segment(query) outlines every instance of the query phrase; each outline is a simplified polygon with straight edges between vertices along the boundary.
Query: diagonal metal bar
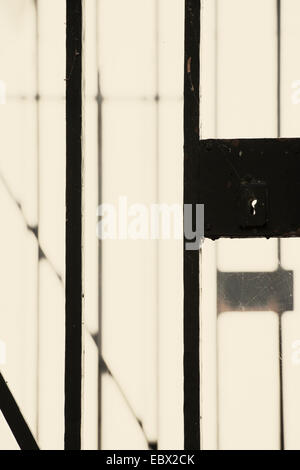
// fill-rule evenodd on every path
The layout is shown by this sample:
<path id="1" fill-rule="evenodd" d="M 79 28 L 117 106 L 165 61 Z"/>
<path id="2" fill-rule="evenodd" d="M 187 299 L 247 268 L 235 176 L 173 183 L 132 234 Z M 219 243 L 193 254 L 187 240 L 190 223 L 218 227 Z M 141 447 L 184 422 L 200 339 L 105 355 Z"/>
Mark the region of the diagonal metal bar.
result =
<path id="1" fill-rule="evenodd" d="M 21 450 L 40 450 L 18 406 L 8 386 L 1 373 L 0 374 L 0 408 Z"/>

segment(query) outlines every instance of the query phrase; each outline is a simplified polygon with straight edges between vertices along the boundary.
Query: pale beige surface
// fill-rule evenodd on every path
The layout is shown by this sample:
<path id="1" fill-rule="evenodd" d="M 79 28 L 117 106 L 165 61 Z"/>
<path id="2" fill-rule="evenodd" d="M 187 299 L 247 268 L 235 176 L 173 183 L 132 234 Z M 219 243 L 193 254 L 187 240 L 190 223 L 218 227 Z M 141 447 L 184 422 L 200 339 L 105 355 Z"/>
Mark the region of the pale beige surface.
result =
<path id="1" fill-rule="evenodd" d="M 39 80 L 41 96 L 38 127 L 34 96 L 36 92 L 33 2 L 22 0 L 7 2 L 0 1 L 1 20 L 0 80 L 6 84 L 5 105 L 0 105 L 0 171 L 31 225 L 40 224 L 40 242 L 47 258 L 38 265 L 37 240 L 26 229 L 23 217 L 0 180 L 1 212 L 6 215 L 2 230 L 0 281 L 3 288 L 0 302 L 1 330 L 0 340 L 5 347 L 5 362 L 1 368 L 42 448 L 63 448 L 64 321 L 64 203 L 65 175 L 64 71 L 65 19 L 61 0 L 39 0 L 40 60 Z M 119 196 L 128 196 L 129 202 L 156 202 L 173 203 L 182 201 L 182 155 L 183 25 L 184 1 L 178 0 L 86 0 L 86 69 L 84 208 L 84 270 L 85 290 L 84 315 L 83 446 L 87 449 L 97 449 L 98 399 L 97 395 L 98 351 L 91 335 L 98 332 L 98 245 L 96 233 L 98 193 L 97 90 L 97 72 L 99 66 L 103 108 L 103 200 L 116 203 Z M 128 406 L 127 399 L 138 418 L 142 420 L 148 440 L 157 440 L 160 449 L 181 449 L 183 445 L 182 312 L 182 241 L 152 241 L 104 241 L 103 248 L 102 282 L 103 354 L 118 384 L 106 373 L 103 378 L 102 427 L 103 447 L 109 449 L 142 449 L 146 447 L 145 438 Z M 201 256 L 201 300 L 202 442 L 204 448 L 279 448 L 278 363 L 278 319 L 273 312 L 229 312 L 216 317 L 216 269 L 227 271 L 271 271 L 277 268 L 276 240 L 224 240 L 209 243 L 206 239 Z M 201 137 L 275 137 L 277 125 L 276 110 L 276 29 L 275 2 L 270 0 L 204 0 L 201 82 Z M 286 448 L 300 448 L 297 435 L 299 382 L 298 344 L 299 338 L 299 241 L 289 240 L 282 243 L 282 267 L 294 270 L 295 310 L 283 315 L 283 353 Z M 282 136 L 298 136 L 300 72 L 297 60 L 300 4 L 295 0 L 282 0 Z M 16 447 L 5 422 L 0 419 L 1 448 Z M 154 102 L 157 91 L 162 99 L 158 105 Z M 37 128 L 40 136 L 37 161 Z M 50 39 L 55 28 L 55 46 Z M 9 43 L 11 54 L 2 46 Z"/>
<path id="2" fill-rule="evenodd" d="M 200 361 L 201 387 L 200 403 L 201 409 L 201 448 L 209 450 L 216 450 L 218 434 L 218 402 L 217 379 L 217 307 L 216 303 L 217 291 L 216 266 L 216 243 L 206 239 L 200 252 L 199 266 L 200 272 Z"/>
<path id="3" fill-rule="evenodd" d="M 300 447 L 299 430 L 300 408 L 299 404 L 300 382 L 300 353 L 300 311 L 295 309 L 293 312 L 286 312 L 283 316 L 283 375 L 284 385 L 283 389 L 284 403 L 284 418 L 285 440 L 285 448 L 288 450 L 298 450 Z"/>
<path id="4" fill-rule="evenodd" d="M 5 221 L 1 235 L 1 266 L 0 270 L 1 286 L 1 341 L 5 343 L 6 353 L 5 364 L 1 364 L 1 370 L 35 436 L 42 448 L 63 448 L 64 300 L 64 288 L 55 271 L 64 276 L 64 196 L 65 126 L 64 119 L 65 19 L 63 3 L 57 0 L 50 2 L 39 0 L 37 17 L 34 2 L 27 0 L 16 0 L 8 2 L 0 1 L 1 21 L 0 79 L 5 83 L 6 94 L 5 103 L 0 106 L 1 135 L 0 144 L 0 171 L 1 213 Z M 10 448 L 13 441 L 5 423 L 1 419 L 0 444 L 2 449 Z M 38 246 L 36 238 L 26 226 L 34 227 L 39 223 L 39 241 L 46 258 L 38 265 Z M 36 70 L 36 32 L 37 22 L 40 30 L 39 57 L 39 71 Z M 40 102 L 34 99 L 39 90 Z"/>
<path id="5" fill-rule="evenodd" d="M 278 349 L 278 319 L 274 313 L 260 312 L 245 312 L 223 313 L 218 319 L 216 329 L 215 296 L 215 281 L 216 269 L 232 272 L 275 271 L 278 265 L 276 240 L 236 240 L 222 239 L 216 242 L 205 241 L 202 252 L 201 318 L 202 332 L 201 338 L 202 396 L 202 440 L 204 449 L 233 448 L 268 449 L 279 448 Z M 277 137 L 277 66 L 276 1 L 203 0 L 202 5 L 201 79 L 200 133 L 202 138 Z M 282 324 L 283 344 L 283 379 L 285 448 L 290 449 L 299 449 L 297 425 L 300 407 L 298 402 L 299 390 L 299 290 L 299 239 L 281 240 L 282 267 L 294 271 L 294 311 L 283 314 Z M 300 3 L 294 0 L 282 0 L 281 45 L 281 137 L 299 137 L 299 65 L 296 59 L 299 36 Z M 218 405 L 214 410 L 214 399 L 217 392 L 219 398 Z M 218 350 L 218 362 L 214 357 Z"/>
<path id="6" fill-rule="evenodd" d="M 276 15 L 275 2 L 271 0 L 212 0 L 203 0 L 202 5 L 202 21 L 204 25 L 202 32 L 203 43 L 201 47 L 202 80 L 200 85 L 201 89 L 201 103 L 204 107 L 200 106 L 201 119 L 200 126 L 202 138 L 241 138 L 276 137 L 276 114 L 277 110 L 276 97 Z M 214 114 L 214 122 L 211 121 Z"/>
<path id="7" fill-rule="evenodd" d="M 37 279 L 37 244 L 35 238 L 25 229 L 24 216 L 30 224 L 35 224 L 37 219 L 36 202 L 36 149 L 35 106 L 31 100 L 35 89 L 34 60 L 34 10 L 32 2 L 26 1 L 1 2 L 0 52 L 1 58 L 0 77 L 6 86 L 6 104 L 0 105 L 0 126 L 1 130 L 0 147 L 0 183 L 2 224 L 1 237 L 1 267 L 0 271 L 1 289 L 0 315 L 1 329 L 0 339 L 5 345 L 6 353 L 5 364 L 1 364 L 1 369 L 23 412 L 32 430 L 36 431 L 37 410 L 36 406 L 37 396 L 37 323 L 36 285 Z M 1 418 L 0 433 L 0 448 L 4 449 L 17 446 L 7 429 L 5 421 Z M 18 101 L 21 95 L 28 95 L 31 99 L 20 108 Z M 16 204 L 16 199 L 22 203 L 23 217 Z"/>
<path id="8" fill-rule="evenodd" d="M 86 124 L 86 192 L 87 201 L 86 236 L 89 231 L 95 187 L 94 175 L 96 146 L 93 125 L 92 99 L 96 92 L 95 77 L 95 53 L 99 64 L 101 92 L 103 96 L 102 191 L 103 202 L 118 203 L 119 196 L 126 196 L 129 203 L 182 203 L 182 155 L 183 141 L 182 104 L 183 82 L 183 48 L 184 2 L 180 0 L 100 0 L 96 10 L 96 2 L 86 2 L 86 17 L 87 21 L 86 38 L 87 89 Z M 158 442 L 159 448 L 183 448 L 182 319 L 182 252 L 181 241 L 131 241 L 105 240 L 102 244 L 102 295 L 103 355 L 114 377 L 103 375 L 102 430 L 102 447 L 108 449 L 146 448 L 146 440 L 133 415 L 142 420 L 147 439 Z M 94 314 L 96 303 L 91 300 L 95 283 L 95 248 L 91 248 L 92 232 L 86 239 L 86 289 L 85 310 L 88 317 L 86 324 L 94 331 L 97 327 Z M 95 377 L 91 371 L 86 391 L 92 398 L 94 405 L 85 399 L 86 419 L 92 419 L 92 406 L 96 406 L 92 385 Z M 97 358 L 89 345 L 85 353 L 85 367 L 96 372 L 93 363 Z M 85 424 L 85 441 L 92 445 L 94 439 Z M 155 102 L 156 93 L 160 94 L 159 106 Z M 98 33 L 98 48 L 93 40 Z"/>
<path id="9" fill-rule="evenodd" d="M 1 105 L 0 173 L 1 212 L 6 215 L 2 231 L 0 280 L 2 284 L 1 305 L 1 369 L 42 449 L 63 448 L 64 380 L 64 273 L 65 179 L 65 3 L 60 0 L 38 0 L 37 16 L 32 0 L 0 1 L 0 57 Z M 177 0 L 86 0 L 85 5 L 85 44 L 84 171 L 83 175 L 84 195 L 84 244 L 83 407 L 83 448 L 94 449 L 98 447 L 98 351 L 92 335 L 98 334 L 99 282 L 98 272 L 97 207 L 99 196 L 98 157 L 97 75 L 100 71 L 100 84 L 103 97 L 103 141 L 102 156 L 103 200 L 112 203 L 127 195 L 129 202 L 182 203 L 183 159 L 183 49 L 184 1 Z M 180 449 L 183 445 L 182 308 L 183 297 L 182 276 L 182 241 L 106 241 L 103 245 L 102 283 L 103 355 L 114 377 L 103 376 L 102 442 L 103 448 L 146 448 L 145 438 L 128 406 L 128 401 L 135 415 L 142 420 L 147 439 L 158 442 L 159 448 Z M 5 422 L 0 420 L 0 446 L 7 449 L 15 445 Z M 26 223 L 33 227 L 39 224 L 39 241 L 46 258 L 38 263 L 37 239 L 26 228 Z M 154 101 L 157 93 L 161 95 L 159 105 Z M 38 26 L 38 49 L 35 41 Z M 38 92 L 41 100 L 34 100 Z M 16 206 L 20 201 L 22 211 Z"/>
<path id="10" fill-rule="evenodd" d="M 222 271 L 238 272 L 249 271 L 273 271 L 277 269 L 277 239 L 237 239 L 233 240 L 224 238 L 219 240 L 217 244 L 218 258 L 218 269 Z"/>
<path id="11" fill-rule="evenodd" d="M 299 62 L 296 58 L 300 36 L 299 21 L 300 5 L 297 0 L 283 0 L 282 5 L 282 58 L 281 67 L 282 71 L 281 84 L 281 134 L 285 137 L 299 137 L 300 99 L 299 101 L 300 79 L 300 66 Z"/>
<path id="12" fill-rule="evenodd" d="M 282 240 L 282 265 L 284 269 L 288 269 L 293 271 L 294 281 L 294 311 L 290 312 L 286 312 L 283 316 L 283 361 L 284 383 L 284 396 L 285 404 L 284 408 L 285 418 L 285 440 L 286 448 L 291 450 L 300 448 L 300 443 L 298 430 L 298 426 L 300 415 L 299 397 L 300 383 L 300 364 L 299 359 L 300 341 L 300 294 L 299 289 L 300 277 L 300 240 L 295 238 L 290 240 Z"/>
<path id="13" fill-rule="evenodd" d="M 219 399 L 218 406 L 219 410 L 218 445 L 218 450 L 279 450 L 279 390 L 278 341 L 278 317 L 276 313 L 260 312 L 254 312 L 248 313 L 235 311 L 221 314 L 218 320 L 218 377 Z"/>

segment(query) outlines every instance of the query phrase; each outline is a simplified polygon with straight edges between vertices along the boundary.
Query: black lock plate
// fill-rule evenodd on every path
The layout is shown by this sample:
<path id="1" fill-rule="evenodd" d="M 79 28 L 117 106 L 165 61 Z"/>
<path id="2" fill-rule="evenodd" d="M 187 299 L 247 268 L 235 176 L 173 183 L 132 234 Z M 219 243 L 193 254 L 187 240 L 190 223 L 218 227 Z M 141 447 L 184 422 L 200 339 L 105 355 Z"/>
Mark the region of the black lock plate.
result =
<path id="1" fill-rule="evenodd" d="M 205 223 L 204 230 L 205 237 L 213 239 L 224 237 L 240 238 L 249 237 L 283 237 L 300 236 L 300 139 L 241 139 L 237 140 L 208 140 L 198 141 L 198 150 L 194 147 L 192 152 L 188 153 L 185 169 L 185 203 L 203 203 Z"/>

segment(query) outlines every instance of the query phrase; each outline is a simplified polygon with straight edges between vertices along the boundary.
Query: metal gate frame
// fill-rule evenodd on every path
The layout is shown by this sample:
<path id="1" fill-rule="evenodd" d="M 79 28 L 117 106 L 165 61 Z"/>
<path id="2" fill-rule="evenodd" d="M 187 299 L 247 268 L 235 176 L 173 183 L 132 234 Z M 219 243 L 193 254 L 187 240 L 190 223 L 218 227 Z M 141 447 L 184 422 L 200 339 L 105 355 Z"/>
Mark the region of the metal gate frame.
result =
<path id="1" fill-rule="evenodd" d="M 277 20 L 277 139 L 220 139 L 200 140 L 199 127 L 200 102 L 199 97 L 200 73 L 200 56 L 201 0 L 185 0 L 185 74 L 184 97 L 184 204 L 204 204 L 205 215 L 204 236 L 213 240 L 223 237 L 235 238 L 272 237 L 287 237 L 300 236 L 300 215 L 297 203 L 300 198 L 300 139 L 296 138 L 280 139 L 280 91 L 281 73 L 280 69 L 281 47 L 280 33 L 281 29 L 281 0 L 276 0 Z M 199 252 L 184 250 L 184 429 L 185 449 L 194 450 L 200 449 L 200 430 L 201 414 L 200 405 L 199 300 Z M 281 402 L 281 446 L 284 449 L 282 406 Z M 252 214 L 250 204 L 254 199 L 259 201 L 256 207 L 257 211 Z M 281 400 L 282 402 L 282 365 L 280 359 L 281 385 Z M 280 262 L 280 240 L 278 248 Z M 281 327 L 279 340 L 281 345 Z"/>
<path id="2" fill-rule="evenodd" d="M 65 241 L 66 247 L 65 330 L 65 429 L 64 446 L 65 450 L 79 450 L 81 446 L 81 412 L 82 390 L 82 273 L 82 81 L 82 35 L 83 25 L 82 0 L 66 0 L 66 237 Z M 0 408 L 21 450 L 40 450 L 4 378 L 0 372 Z"/>

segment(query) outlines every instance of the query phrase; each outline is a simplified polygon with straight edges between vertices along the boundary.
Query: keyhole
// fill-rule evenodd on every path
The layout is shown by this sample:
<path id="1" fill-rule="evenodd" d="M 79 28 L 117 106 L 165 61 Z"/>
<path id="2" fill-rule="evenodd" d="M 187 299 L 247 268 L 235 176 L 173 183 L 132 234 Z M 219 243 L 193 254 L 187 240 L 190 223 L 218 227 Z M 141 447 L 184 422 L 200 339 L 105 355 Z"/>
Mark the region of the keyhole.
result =
<path id="1" fill-rule="evenodd" d="M 255 216 L 256 214 L 256 206 L 258 202 L 258 201 L 259 200 L 255 199 L 251 201 L 251 212 L 252 216 Z"/>

